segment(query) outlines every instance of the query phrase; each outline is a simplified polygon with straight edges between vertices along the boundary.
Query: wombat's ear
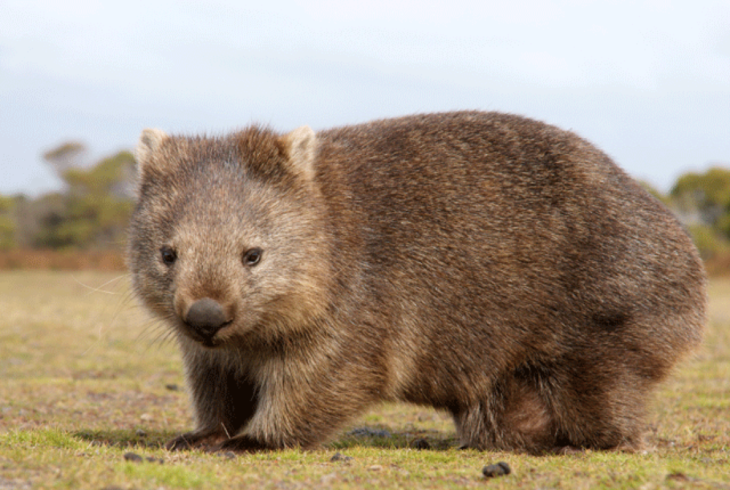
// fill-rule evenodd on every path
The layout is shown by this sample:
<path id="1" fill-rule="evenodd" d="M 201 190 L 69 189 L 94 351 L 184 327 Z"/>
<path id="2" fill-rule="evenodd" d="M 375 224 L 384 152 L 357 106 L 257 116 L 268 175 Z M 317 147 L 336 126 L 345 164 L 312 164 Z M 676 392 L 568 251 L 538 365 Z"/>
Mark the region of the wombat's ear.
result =
<path id="1" fill-rule="evenodd" d="M 314 162 L 317 145 L 317 138 L 315 133 L 310 127 L 305 125 L 298 128 L 287 134 L 282 137 L 282 142 L 285 149 L 291 165 L 291 170 L 302 177 L 307 181 L 311 181 L 314 177 Z"/>
<path id="2" fill-rule="evenodd" d="M 135 153 L 137 162 L 139 167 L 140 173 L 150 166 L 152 161 L 152 156 L 156 151 L 168 137 L 164 131 L 157 129 L 146 129 L 142 131 Z"/>

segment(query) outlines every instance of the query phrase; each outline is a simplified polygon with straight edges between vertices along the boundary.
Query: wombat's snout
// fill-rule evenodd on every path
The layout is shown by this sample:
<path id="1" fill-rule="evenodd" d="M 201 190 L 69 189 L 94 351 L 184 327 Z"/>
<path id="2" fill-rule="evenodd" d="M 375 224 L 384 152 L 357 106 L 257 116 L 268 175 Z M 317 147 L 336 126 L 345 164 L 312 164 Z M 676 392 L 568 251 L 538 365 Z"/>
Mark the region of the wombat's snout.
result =
<path id="1" fill-rule="evenodd" d="M 222 305 L 216 301 L 210 298 L 203 298 L 193 303 L 188 310 L 184 320 L 186 324 L 192 328 L 204 341 L 210 341 L 220 329 L 229 323 Z"/>

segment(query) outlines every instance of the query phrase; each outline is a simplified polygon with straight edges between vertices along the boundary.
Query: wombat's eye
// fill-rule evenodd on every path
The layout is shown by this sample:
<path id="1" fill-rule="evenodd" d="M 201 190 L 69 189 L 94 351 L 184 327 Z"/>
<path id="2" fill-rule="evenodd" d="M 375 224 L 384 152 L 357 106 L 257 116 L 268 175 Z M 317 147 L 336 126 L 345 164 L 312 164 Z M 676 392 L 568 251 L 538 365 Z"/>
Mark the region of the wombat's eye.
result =
<path id="1" fill-rule="evenodd" d="M 172 265 L 176 261 L 177 257 L 176 253 L 171 247 L 167 246 L 163 246 L 160 250 L 162 260 L 164 264 L 168 265 Z"/>
<path id="2" fill-rule="evenodd" d="M 260 261 L 263 253 L 262 249 L 258 248 L 252 248 L 244 253 L 243 258 L 243 264 L 248 266 L 252 266 L 257 265 Z"/>

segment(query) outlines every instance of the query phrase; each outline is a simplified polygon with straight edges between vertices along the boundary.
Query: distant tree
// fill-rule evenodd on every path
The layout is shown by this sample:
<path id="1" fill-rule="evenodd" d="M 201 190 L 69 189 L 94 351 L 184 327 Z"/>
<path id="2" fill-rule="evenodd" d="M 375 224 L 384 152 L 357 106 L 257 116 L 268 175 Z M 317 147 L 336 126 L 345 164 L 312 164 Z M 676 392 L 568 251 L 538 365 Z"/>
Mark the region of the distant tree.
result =
<path id="1" fill-rule="evenodd" d="M 74 241 L 69 239 L 60 231 L 67 218 L 67 199 L 64 194 L 56 192 L 46 194 L 34 200 L 25 200 L 18 211 L 19 221 L 27 231 L 22 241 L 31 247 L 50 248 L 66 248 L 75 245 Z"/>
<path id="2" fill-rule="evenodd" d="M 703 258 L 707 259 L 726 254 L 730 251 L 730 169 L 716 166 L 703 173 L 687 173 L 679 177 L 669 194 L 671 207 L 676 211 L 680 218 L 687 226 Z"/>
<path id="3" fill-rule="evenodd" d="M 130 196 L 135 165 L 134 157 L 129 151 L 123 151 L 101 161 L 90 169 L 71 168 L 63 176 L 69 187 L 67 209 L 68 213 L 66 221 L 59 231 L 65 238 L 80 245 L 92 245 L 103 247 L 119 245 L 123 242 L 127 224 L 133 205 Z"/>
<path id="4" fill-rule="evenodd" d="M 0 250 L 6 250 L 14 247 L 17 245 L 16 238 L 16 223 L 13 216 L 13 213 L 15 206 L 14 200 L 10 197 L 0 196 Z"/>
<path id="5" fill-rule="evenodd" d="M 687 216 L 696 215 L 696 220 L 721 234 L 726 238 L 730 239 L 730 168 L 714 167 L 701 174 L 689 173 L 682 175 L 675 184 L 670 193 L 673 202 L 680 212 Z"/>
<path id="6" fill-rule="evenodd" d="M 707 260 L 730 252 L 730 242 L 710 227 L 703 224 L 695 224 L 688 227 L 691 236 L 703 259 Z"/>
<path id="7" fill-rule="evenodd" d="M 87 149 L 85 145 L 78 141 L 70 141 L 62 144 L 55 148 L 44 153 L 43 157 L 59 176 L 63 178 L 63 176 L 69 169 L 83 167 L 86 162 Z"/>
<path id="8" fill-rule="evenodd" d="M 135 168 L 135 159 L 129 151 L 123 151 L 102 160 L 92 166 L 84 166 L 82 158 L 86 146 L 77 142 L 69 142 L 43 155 L 65 183 L 67 191 L 63 194 L 48 194 L 27 207 L 26 215 L 35 216 L 39 226 L 32 240 L 35 246 L 58 248 L 81 247 L 109 248 L 121 246 L 124 242 L 127 223 L 133 207 L 131 198 Z"/>

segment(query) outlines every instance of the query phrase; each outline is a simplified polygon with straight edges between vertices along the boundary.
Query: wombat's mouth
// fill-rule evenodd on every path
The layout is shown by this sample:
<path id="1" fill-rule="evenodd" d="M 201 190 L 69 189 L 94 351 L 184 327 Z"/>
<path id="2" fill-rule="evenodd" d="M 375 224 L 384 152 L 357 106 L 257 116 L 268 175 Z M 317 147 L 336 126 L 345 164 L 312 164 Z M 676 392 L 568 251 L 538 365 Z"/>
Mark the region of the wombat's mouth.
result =
<path id="1" fill-rule="evenodd" d="M 223 343 L 219 340 L 215 339 L 211 339 L 207 340 L 200 341 L 200 343 L 205 347 L 210 348 L 214 348 L 218 347 Z"/>
<path id="2" fill-rule="evenodd" d="M 215 331 L 209 330 L 202 330 L 184 321 L 180 322 L 182 328 L 181 329 L 186 336 L 205 347 L 215 349 L 225 344 L 225 340 L 219 333 L 234 322 L 233 320 L 228 320 L 220 325 Z"/>

